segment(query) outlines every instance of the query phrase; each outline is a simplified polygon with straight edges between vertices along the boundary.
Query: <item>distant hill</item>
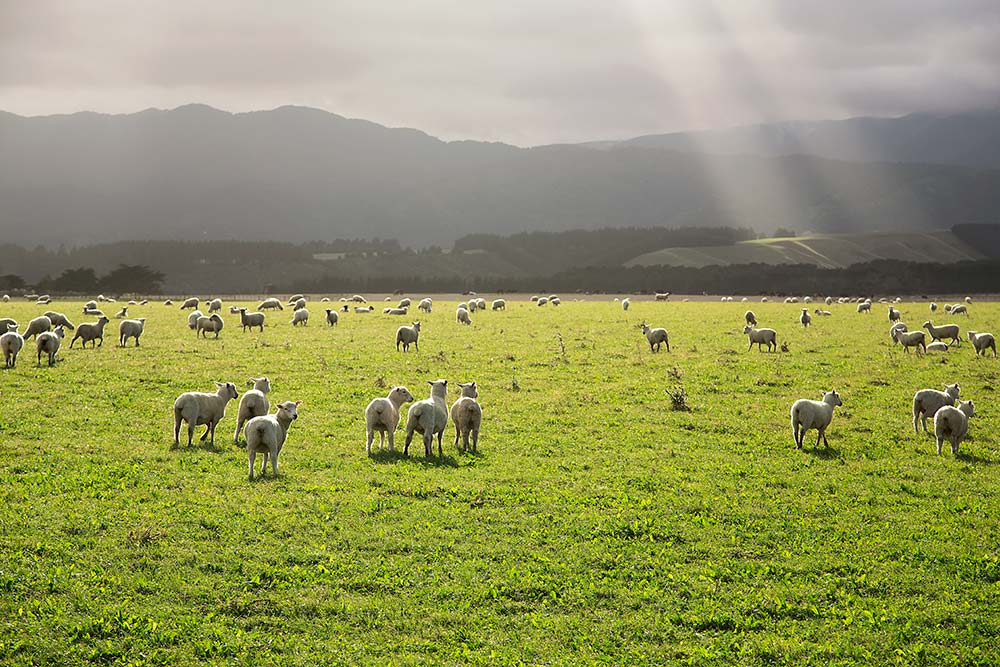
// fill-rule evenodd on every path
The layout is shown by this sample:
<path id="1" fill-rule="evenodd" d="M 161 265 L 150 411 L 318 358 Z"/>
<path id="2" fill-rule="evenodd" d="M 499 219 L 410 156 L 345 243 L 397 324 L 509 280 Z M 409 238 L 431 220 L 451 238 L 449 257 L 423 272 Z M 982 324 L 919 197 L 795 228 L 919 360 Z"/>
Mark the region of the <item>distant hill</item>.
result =
<path id="1" fill-rule="evenodd" d="M 233 114 L 194 104 L 168 111 L 152 110 L 126 115 L 79 114 L 27 118 L 0 112 L 0 228 L 3 242 L 70 246 L 130 240 L 224 240 L 302 242 L 338 238 L 395 238 L 411 246 L 443 245 L 469 234 L 508 235 L 523 232 L 630 226 L 750 227 L 767 233 L 779 227 L 828 233 L 886 229 L 932 230 L 961 222 L 1000 221 L 1000 171 L 925 164 L 852 163 L 807 156 L 776 157 L 705 155 L 631 145 L 600 151 L 581 146 L 548 146 L 524 149 L 502 144 L 442 141 L 416 130 L 390 128 L 313 109 L 286 106 L 272 111 Z"/>

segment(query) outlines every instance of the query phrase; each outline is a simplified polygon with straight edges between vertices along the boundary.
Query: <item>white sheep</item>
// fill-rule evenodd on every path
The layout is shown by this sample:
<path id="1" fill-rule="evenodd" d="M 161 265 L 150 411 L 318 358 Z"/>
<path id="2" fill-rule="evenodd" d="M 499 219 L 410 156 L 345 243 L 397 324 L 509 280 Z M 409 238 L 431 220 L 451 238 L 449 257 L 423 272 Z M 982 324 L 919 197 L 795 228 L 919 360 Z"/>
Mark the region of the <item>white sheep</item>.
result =
<path id="1" fill-rule="evenodd" d="M 52 331 L 43 332 L 37 335 L 36 340 L 37 357 L 38 359 L 37 366 L 41 365 L 41 357 L 43 353 L 47 354 L 48 364 L 51 368 L 56 362 L 56 355 L 61 345 L 61 342 L 64 336 L 64 331 L 62 327 L 57 327 Z"/>
<path id="2" fill-rule="evenodd" d="M 462 324 L 471 325 L 472 322 L 469 313 L 469 311 L 464 308 L 459 307 L 456 311 L 456 322 Z"/>
<path id="3" fill-rule="evenodd" d="M 293 402 L 289 401 L 277 405 L 277 410 L 275 414 L 255 417 L 246 424 L 244 431 L 247 445 L 249 476 L 249 480 L 253 482 L 255 455 L 260 452 L 263 456 L 261 474 L 263 476 L 270 458 L 272 473 L 276 478 L 278 473 L 277 460 L 281 450 L 287 438 L 287 433 L 292 421 L 296 420 L 298 416 L 298 408 L 302 402 L 298 401 Z"/>
<path id="4" fill-rule="evenodd" d="M 933 389 L 924 389 L 917 391 L 914 395 L 912 403 L 912 421 L 915 434 L 919 433 L 918 422 L 922 423 L 924 432 L 927 432 L 927 418 L 932 416 L 941 408 L 945 406 L 952 406 L 960 396 L 960 390 L 959 383 L 945 385 L 945 390 L 941 391 Z"/>
<path id="5" fill-rule="evenodd" d="M 241 308 L 235 305 L 231 305 L 229 308 L 229 313 L 233 315 L 238 314 L 239 314 Z"/>
<path id="6" fill-rule="evenodd" d="M 925 336 L 923 331 L 914 331 L 912 332 L 896 329 L 894 333 L 895 340 L 902 345 L 904 352 L 908 352 L 910 347 L 919 348 L 924 352 L 926 352 Z"/>
<path id="7" fill-rule="evenodd" d="M 474 313 L 478 308 L 478 301 L 475 299 L 471 299 L 467 302 L 466 306 L 470 313 Z M 540 298 L 539 305 L 542 305 Z"/>
<path id="8" fill-rule="evenodd" d="M 321 304 L 322 303 L 327 303 L 331 301 L 329 297 L 324 297 L 320 299 Z"/>
<path id="9" fill-rule="evenodd" d="M 957 304 L 952 306 L 951 313 L 953 315 L 961 313 L 968 315 L 967 307 L 964 305 Z"/>
<path id="10" fill-rule="evenodd" d="M 268 309 L 274 309 L 283 310 L 282 304 L 280 300 L 274 297 L 266 298 L 258 305 L 257 311 L 262 311 Z"/>
<path id="11" fill-rule="evenodd" d="M 506 309 L 506 301 L 503 299 L 496 299 L 491 302 L 491 308 L 493 311 L 504 310 Z"/>
<path id="12" fill-rule="evenodd" d="M 482 408 L 476 400 L 479 394 L 475 383 L 458 383 L 461 390 L 461 395 L 453 404 L 450 411 L 451 418 L 455 426 L 455 445 L 459 452 L 463 453 L 470 449 L 470 435 L 471 437 L 471 451 L 476 453 L 478 445 L 478 439 L 482 418 Z M 463 444 L 459 447 L 460 436 Z"/>
<path id="13" fill-rule="evenodd" d="M 816 309 L 815 312 L 817 315 L 826 317 L 827 316 L 832 316 L 832 312 L 827 310 Z"/>
<path id="14" fill-rule="evenodd" d="M 866 301 L 858 303 L 857 307 L 857 311 L 859 314 L 863 312 L 870 314 L 871 308 L 871 303 Z"/>
<path id="15" fill-rule="evenodd" d="M 354 312 L 360 314 L 368 313 L 374 311 L 374 306 L 370 306 L 360 307 L 354 307 Z"/>
<path id="16" fill-rule="evenodd" d="M 205 315 L 199 310 L 194 310 L 188 317 L 188 325 L 191 330 L 195 330 L 197 327 L 197 320 Z"/>
<path id="17" fill-rule="evenodd" d="M 829 306 L 830 305 L 832 305 L 833 301 L 833 297 L 831 296 L 827 296 L 824 300 L 825 304 Z"/>
<path id="18" fill-rule="evenodd" d="M 15 368 L 17 357 L 24 344 L 24 338 L 15 330 L 8 330 L 0 336 L 0 350 L 3 354 L 6 367 Z"/>
<path id="19" fill-rule="evenodd" d="M 221 311 L 223 304 L 222 299 L 218 298 L 214 298 L 207 302 L 209 314 Z"/>
<path id="20" fill-rule="evenodd" d="M 299 300 L 305 298 L 305 294 L 298 293 L 297 294 L 291 295 L 288 300 L 289 305 L 293 304 Z"/>
<path id="21" fill-rule="evenodd" d="M 398 303 L 397 308 L 408 308 L 412 302 L 410 298 L 402 298 Z"/>
<path id="22" fill-rule="evenodd" d="M 355 294 L 350 299 L 350 301 L 357 303 L 367 303 L 367 300 L 363 296 Z"/>
<path id="23" fill-rule="evenodd" d="M 420 321 L 414 321 L 411 327 L 401 326 L 397 329 L 395 341 L 398 352 L 401 342 L 403 347 L 404 352 L 408 351 L 410 344 L 414 345 L 415 349 L 419 351 L 418 340 L 420 329 Z"/>
<path id="24" fill-rule="evenodd" d="M 169 299 L 168 299 L 164 301 L 164 305 L 166 306 L 170 306 L 173 305 L 173 301 Z"/>
<path id="25" fill-rule="evenodd" d="M 899 344 L 896 338 L 896 331 L 899 330 L 903 332 L 908 332 L 908 326 L 904 323 L 900 321 L 895 323 L 890 327 L 889 332 L 889 338 L 893 345 Z"/>
<path id="26" fill-rule="evenodd" d="M 124 306 L 113 316 L 117 319 L 122 319 L 128 317 L 128 306 Z"/>
<path id="27" fill-rule="evenodd" d="M 96 300 L 88 300 L 83 306 L 83 310 L 84 312 L 90 309 L 97 309 L 98 305 Z"/>
<path id="28" fill-rule="evenodd" d="M 935 341 L 926 345 L 926 352 L 945 352 L 949 349 L 948 345 L 940 341 Z"/>
<path id="29" fill-rule="evenodd" d="M 972 303 L 972 299 L 970 296 L 966 296 L 964 299 L 964 300 L 966 304 L 970 304 Z"/>
<path id="30" fill-rule="evenodd" d="M 952 305 L 950 304 L 946 304 L 944 307 L 945 312 L 950 313 L 952 310 Z"/>
<path id="31" fill-rule="evenodd" d="M 668 301 L 671 294 L 670 292 L 666 292 L 662 293 L 657 292 L 653 294 L 656 301 Z"/>
<path id="32" fill-rule="evenodd" d="M 246 422 L 255 417 L 269 414 L 269 400 L 267 396 L 270 390 L 270 383 L 267 377 L 261 378 L 251 378 L 249 382 L 254 387 L 245 392 L 241 398 L 238 408 L 237 423 L 234 435 L 234 444 L 238 444 L 240 434 Z"/>
<path id="33" fill-rule="evenodd" d="M 293 303 L 295 304 L 291 304 L 293 307 L 293 311 L 302 309 L 306 308 L 307 302 L 305 298 L 300 298 Z"/>
<path id="34" fill-rule="evenodd" d="M 553 306 L 559 306 L 561 303 L 560 297 L 550 298 L 549 303 Z M 485 309 L 481 304 L 481 306 L 485 311 Z"/>
<path id="35" fill-rule="evenodd" d="M 83 311 L 83 314 L 94 317 L 104 317 L 105 315 L 103 311 L 99 309 L 95 308 L 96 309 L 87 309 Z"/>
<path id="36" fill-rule="evenodd" d="M 415 432 L 420 433 L 423 437 L 425 452 L 425 457 L 430 457 L 432 453 L 433 437 L 437 434 L 438 440 L 439 457 L 442 453 L 442 437 L 447 424 L 448 412 L 445 400 L 447 395 L 447 380 L 437 380 L 428 382 L 431 386 L 431 394 L 430 398 L 414 403 L 408 411 L 404 449 L 404 455 L 408 455 L 408 448 Z"/>
<path id="37" fill-rule="evenodd" d="M 667 331 L 663 328 L 652 328 L 644 322 L 639 325 L 648 341 L 652 352 L 658 352 L 662 344 L 665 344 L 668 353 L 670 349 Z"/>
<path id="38" fill-rule="evenodd" d="M 19 327 L 19 323 L 15 320 L 11 318 L 0 318 L 0 333 L 4 333 L 10 330 L 15 330 Z"/>
<path id="39" fill-rule="evenodd" d="M 204 338 L 207 338 L 206 332 L 210 331 L 215 333 L 215 339 L 218 339 L 220 333 L 224 326 L 224 321 L 217 313 L 210 316 L 203 316 L 198 319 L 196 325 L 196 339 L 199 335 Z"/>
<path id="40" fill-rule="evenodd" d="M 936 311 L 938 309 L 938 305 L 934 302 L 929 303 L 929 308 L 932 313 Z"/>
<path id="41" fill-rule="evenodd" d="M 384 448 L 387 437 L 389 451 L 394 451 L 394 434 L 398 426 L 400 407 L 405 403 L 414 401 L 413 397 L 405 386 L 395 386 L 390 391 L 387 397 L 374 399 L 367 406 L 365 412 L 367 441 L 366 446 L 366 452 L 370 456 L 375 431 L 380 432 L 380 449 Z"/>
<path id="42" fill-rule="evenodd" d="M 900 311 L 896 309 L 892 306 L 888 306 L 888 320 L 891 322 L 896 322 L 901 319 L 901 315 Z"/>
<path id="43" fill-rule="evenodd" d="M 767 303 L 768 301 L 768 296 L 767 298 L 766 296 L 761 298 L 761 303 Z"/>
<path id="44" fill-rule="evenodd" d="M 630 303 L 630 299 L 627 297 L 622 299 L 621 304 L 623 310 L 626 311 L 629 309 Z"/>
<path id="45" fill-rule="evenodd" d="M 803 308 L 799 319 L 804 328 L 806 328 L 811 324 L 812 318 L 809 313 L 807 308 Z"/>
<path id="46" fill-rule="evenodd" d="M 106 316 L 101 316 L 96 322 L 90 323 L 81 323 L 77 329 L 74 336 L 70 344 L 70 348 L 72 348 L 76 340 L 80 339 L 84 348 L 87 342 L 92 342 L 92 347 L 103 346 L 103 336 L 105 325 L 110 321 Z M 99 345 L 97 341 L 100 341 Z"/>
<path id="47" fill-rule="evenodd" d="M 292 326 L 302 325 L 304 326 L 308 324 L 309 312 L 304 306 L 296 309 L 293 314 L 293 319 L 291 322 Z"/>
<path id="48" fill-rule="evenodd" d="M 539 296 L 537 295 L 532 295 L 529 300 L 532 302 L 537 302 L 539 298 Z"/>
<path id="49" fill-rule="evenodd" d="M 235 385 L 229 382 L 224 383 L 216 382 L 217 393 L 191 392 L 182 393 L 175 401 L 173 407 L 175 425 L 174 430 L 174 445 L 179 445 L 179 436 L 182 419 L 188 424 L 188 445 L 191 445 L 196 425 L 206 425 L 206 431 L 201 437 L 201 442 L 211 435 L 211 444 L 214 445 L 214 433 L 217 425 L 224 418 L 226 406 L 229 401 L 236 399 L 238 395 Z"/>
<path id="50" fill-rule="evenodd" d="M 125 347 L 126 343 L 129 338 L 135 338 L 135 348 L 140 346 L 139 340 L 144 330 L 145 317 L 144 318 L 128 319 L 122 321 L 119 326 L 119 343 L 120 347 Z"/>
<path id="51" fill-rule="evenodd" d="M 183 310 L 189 308 L 198 308 L 200 301 L 197 297 L 192 297 L 187 299 L 181 304 L 180 309 Z"/>
<path id="52" fill-rule="evenodd" d="M 995 358 L 997 357 L 996 343 L 993 334 L 989 333 L 982 333 L 969 331 L 968 336 L 974 347 L 977 355 L 984 355 L 989 348 L 993 350 Z"/>
<path id="53" fill-rule="evenodd" d="M 745 312 L 745 320 L 747 325 L 756 326 L 757 324 L 757 320 L 756 316 L 754 312 L 750 310 Z"/>
<path id="54" fill-rule="evenodd" d="M 948 406 L 943 407 L 934 414 L 934 426 L 938 456 L 942 453 L 943 443 L 946 437 L 950 442 L 953 455 L 957 455 L 960 444 L 967 434 L 968 430 L 968 421 L 974 414 L 974 402 L 970 401 L 959 401 L 958 407 Z"/>
<path id="55" fill-rule="evenodd" d="M 6 303 L 10 301 L 10 296 L 7 294 L 3 294 L 2 299 L 3 302 Z"/>
<path id="56" fill-rule="evenodd" d="M 821 438 L 825 446 L 829 447 L 825 433 L 831 422 L 835 407 L 843 405 L 841 398 L 835 390 L 831 390 L 823 395 L 823 399 L 818 401 L 806 399 L 799 399 L 793 403 L 790 413 L 794 441 L 798 449 L 802 448 L 805 433 L 812 428 L 818 431 L 816 446 L 817 448 Z"/>
<path id="57" fill-rule="evenodd" d="M 955 324 L 950 324 L 939 326 L 933 325 L 931 321 L 927 321 L 921 326 L 927 330 L 933 340 L 940 340 L 944 338 L 951 338 L 954 344 L 960 344 L 959 330 L 959 326 Z"/>
<path id="58" fill-rule="evenodd" d="M 408 310 L 407 306 L 402 308 L 387 308 L 383 309 L 383 314 L 394 315 L 408 315 Z"/>
<path id="59" fill-rule="evenodd" d="M 759 351 L 762 351 L 762 345 L 767 343 L 769 352 L 777 350 L 776 335 L 776 331 L 769 328 L 756 329 L 749 325 L 744 327 L 744 332 L 749 338 L 749 343 L 748 352 L 754 343 L 758 344 Z"/>
<path id="60" fill-rule="evenodd" d="M 327 323 L 331 326 L 337 325 L 339 320 L 339 316 L 336 310 L 330 309 L 326 309 L 326 319 Z"/>
<path id="61" fill-rule="evenodd" d="M 53 325 L 49 317 L 43 315 L 30 320 L 21 336 L 26 340 L 32 337 L 51 330 Z"/>
<path id="62" fill-rule="evenodd" d="M 238 311 L 240 315 L 241 324 L 244 334 L 248 328 L 252 331 L 252 327 L 258 327 L 262 334 L 266 315 L 262 312 L 247 312 L 247 308 L 239 308 Z"/>
<path id="63" fill-rule="evenodd" d="M 426 313 L 431 313 L 433 302 L 431 298 L 425 298 L 420 301 L 418 305 L 418 309 Z"/>
<path id="64" fill-rule="evenodd" d="M 53 327 L 58 326 L 64 327 L 65 329 L 74 330 L 75 327 L 64 314 L 54 311 L 46 311 L 43 316 L 49 317 Z"/>

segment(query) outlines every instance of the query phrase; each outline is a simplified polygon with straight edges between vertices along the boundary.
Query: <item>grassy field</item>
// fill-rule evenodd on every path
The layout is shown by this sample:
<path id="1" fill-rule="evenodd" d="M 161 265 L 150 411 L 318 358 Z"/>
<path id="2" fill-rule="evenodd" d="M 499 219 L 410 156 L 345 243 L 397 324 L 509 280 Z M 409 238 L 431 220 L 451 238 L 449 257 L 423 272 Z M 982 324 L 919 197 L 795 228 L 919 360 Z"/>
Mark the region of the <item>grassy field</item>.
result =
<path id="1" fill-rule="evenodd" d="M 345 314 L 337 328 L 321 327 L 317 303 L 310 327 L 293 329 L 286 309 L 263 334 L 242 333 L 231 315 L 219 340 L 196 340 L 178 307 L 132 307 L 133 315 L 149 317 L 141 348 L 115 348 L 117 326 L 98 350 L 64 349 L 56 368 L 36 368 L 30 341 L 16 369 L 0 371 L 0 659 L 4 665 L 312 664 L 993 665 L 1000 663 L 1000 459 L 996 399 L 1000 361 L 975 357 L 968 342 L 944 356 L 905 355 L 889 346 L 884 307 L 866 317 L 843 305 L 805 331 L 797 323 L 799 305 L 751 304 L 761 321 L 791 345 L 788 353 L 750 353 L 742 331 L 745 303 L 640 303 L 624 314 L 613 302 L 567 303 L 556 309 L 519 302 L 504 313 L 476 314 L 471 328 L 454 324 L 454 302 L 439 302 L 423 323 L 419 352 L 397 353 L 392 340 L 402 317 Z M 264 373 L 272 379 L 271 401 L 304 400 L 281 457 L 279 478 L 247 482 L 245 450 L 232 446 L 236 404 L 231 403 L 215 446 L 172 447 L 172 401 L 184 390 L 210 391 L 215 380 L 239 383 Z M 394 384 L 405 384 L 420 399 L 438 377 L 479 383 L 484 416 L 479 455 L 457 455 L 450 424 L 444 457 L 364 455 L 364 406 Z M 959 456 L 936 456 L 931 436 L 913 434 L 909 413 L 913 391 L 957 381 L 979 409 Z M 831 447 L 795 450 L 788 422 L 789 404 L 834 387 L 844 398 L 828 434 Z M 1000 332 L 1000 304 L 975 304 L 961 326 Z M 652 354 L 636 325 L 643 320 L 669 330 L 672 352 Z M 45 307 L 0 303 L 0 316 L 26 321 Z M 928 318 L 925 304 L 902 304 L 904 320 L 916 326 Z M 691 411 L 673 411 L 666 391 L 683 385 Z M 78 323 L 79 303 L 53 303 Z"/>

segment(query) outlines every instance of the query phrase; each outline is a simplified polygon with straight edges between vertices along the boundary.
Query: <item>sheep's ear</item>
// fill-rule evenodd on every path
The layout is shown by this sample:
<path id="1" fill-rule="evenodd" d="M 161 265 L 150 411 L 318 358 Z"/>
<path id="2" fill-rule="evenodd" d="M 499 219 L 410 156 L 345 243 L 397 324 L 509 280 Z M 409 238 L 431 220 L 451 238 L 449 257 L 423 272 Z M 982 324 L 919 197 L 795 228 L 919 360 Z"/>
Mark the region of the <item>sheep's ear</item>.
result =
<path id="1" fill-rule="evenodd" d="M 295 401 L 295 403 L 294 403 L 296 407 L 300 406 L 303 402 L 302 400 L 297 400 L 299 401 Z"/>
<path id="2" fill-rule="evenodd" d="M 429 385 L 433 385 L 432 386 L 436 383 L 433 381 L 427 381 Z"/>
<path id="3" fill-rule="evenodd" d="M 224 383 L 218 382 L 216 381 L 215 383 L 217 387 L 224 387 L 225 385 Z"/>

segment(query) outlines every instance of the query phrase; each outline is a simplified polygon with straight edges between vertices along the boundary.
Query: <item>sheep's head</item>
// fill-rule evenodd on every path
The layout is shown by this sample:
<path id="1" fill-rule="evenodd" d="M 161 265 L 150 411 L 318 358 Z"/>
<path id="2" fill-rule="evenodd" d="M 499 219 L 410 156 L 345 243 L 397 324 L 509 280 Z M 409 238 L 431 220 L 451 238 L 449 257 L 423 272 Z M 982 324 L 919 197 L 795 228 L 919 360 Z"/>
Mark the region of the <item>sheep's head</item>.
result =
<path id="1" fill-rule="evenodd" d="M 411 402 L 415 399 L 405 386 L 394 386 L 390 392 L 390 398 L 396 397 L 401 403 Z"/>
<path id="2" fill-rule="evenodd" d="M 957 399 L 960 394 L 960 388 L 958 383 L 949 385 L 945 385 L 945 392 L 951 396 Z"/>
<path id="3" fill-rule="evenodd" d="M 842 406 L 843 403 L 839 394 L 836 390 L 830 390 L 829 392 L 825 393 L 823 397 L 823 401 L 833 406 Z"/>
<path id="4" fill-rule="evenodd" d="M 302 402 L 303 401 L 287 401 L 289 402 L 282 403 L 278 405 L 277 416 L 286 420 L 291 421 L 297 419 L 298 415 L 297 411 Z"/>
<path id="5" fill-rule="evenodd" d="M 53 331 L 53 332 L 57 337 L 61 339 L 64 338 L 65 333 L 63 327 L 61 326 L 57 326 Z"/>
<path id="6" fill-rule="evenodd" d="M 478 391 L 475 381 L 470 383 L 458 383 L 462 397 L 477 398 L 478 396 Z"/>
<path id="7" fill-rule="evenodd" d="M 252 384 L 254 389 L 266 394 L 270 392 L 270 387 L 269 378 L 265 377 L 260 378 L 252 378 L 247 384 Z"/>
<path id="8" fill-rule="evenodd" d="M 420 326 L 421 326 L 419 321 L 415 321 L 414 323 L 413 321 L 413 328 L 414 330 L 419 332 L 420 330 Z"/>
<path id="9" fill-rule="evenodd" d="M 223 383 L 217 382 L 215 383 L 218 388 L 218 394 L 228 400 L 238 398 L 238 393 L 234 384 L 230 382 Z"/>
<path id="10" fill-rule="evenodd" d="M 441 379 L 433 381 L 428 381 L 432 388 L 431 391 L 431 395 L 435 397 L 439 397 L 443 398 L 447 396 L 447 380 Z"/>
<path id="11" fill-rule="evenodd" d="M 959 401 L 959 409 L 965 414 L 968 419 L 974 416 L 974 404 L 972 400 L 967 401 Z"/>
<path id="12" fill-rule="evenodd" d="M 746 334 L 750 334 L 753 330 L 752 326 L 748 325 L 747 324 L 744 328 L 743 332 Z"/>
<path id="13" fill-rule="evenodd" d="M 100 316 L 98 320 L 98 324 L 106 324 L 111 321 L 107 317 L 102 315 L 103 316 Z"/>

